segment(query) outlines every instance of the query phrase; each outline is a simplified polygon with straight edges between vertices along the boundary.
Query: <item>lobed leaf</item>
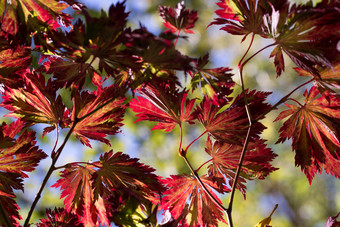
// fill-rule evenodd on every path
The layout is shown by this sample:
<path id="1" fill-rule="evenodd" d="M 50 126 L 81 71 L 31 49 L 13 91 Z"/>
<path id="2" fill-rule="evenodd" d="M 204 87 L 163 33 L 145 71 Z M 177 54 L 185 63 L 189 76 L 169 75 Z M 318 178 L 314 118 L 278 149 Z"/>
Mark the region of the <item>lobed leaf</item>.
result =
<path id="1" fill-rule="evenodd" d="M 91 226 L 109 224 L 106 214 L 106 210 L 103 198 L 99 196 L 94 196 L 92 185 L 93 184 L 92 177 L 95 170 L 95 165 L 87 165 L 84 167 L 74 163 L 75 164 L 68 164 L 67 168 L 62 171 L 61 179 L 58 180 L 52 187 L 58 188 L 59 186 L 62 191 L 61 198 L 65 197 L 64 201 L 65 207 L 66 212 L 74 214 L 80 218 L 81 223 L 85 226 Z"/>
<path id="2" fill-rule="evenodd" d="M 238 166 L 241 153 L 243 147 L 239 145 L 234 144 L 222 143 L 218 141 L 212 142 L 209 136 L 208 138 L 205 150 L 207 154 L 208 154 L 212 157 L 211 162 L 208 167 L 208 175 L 216 185 L 222 189 L 228 183 L 231 188 Z M 276 170 L 270 163 L 277 155 L 269 148 L 267 148 L 263 140 L 258 140 L 249 143 L 246 152 L 241 170 L 241 174 L 236 187 L 245 195 L 246 186 L 243 184 L 248 180 L 252 180 L 256 178 L 263 179 L 270 173 Z"/>
<path id="3" fill-rule="evenodd" d="M 69 226 L 80 227 L 85 226 L 79 221 L 79 217 L 75 214 L 69 213 L 63 208 L 56 208 L 52 211 L 50 208 L 46 209 L 46 217 L 48 218 L 42 219 L 41 219 L 40 223 L 37 223 L 37 227 L 53 227 L 51 226 L 65 227 Z"/>
<path id="4" fill-rule="evenodd" d="M 57 98 L 57 92 L 58 88 L 54 86 L 51 79 L 49 79 L 46 85 L 45 81 L 45 77 L 41 74 L 34 71 L 32 73 L 27 69 L 22 72 L 22 79 L 24 84 L 18 88 L 12 88 L 8 86 L 5 86 L 5 90 L 3 94 L 3 101 L 0 105 L 12 112 L 4 116 L 13 117 L 23 120 L 28 125 L 32 125 L 38 123 L 43 123 L 53 125 L 49 130 L 50 131 L 55 128 L 57 124 L 63 127 L 63 118 L 65 107 L 59 94 Z"/>
<path id="5" fill-rule="evenodd" d="M 196 179 L 193 176 L 185 175 L 172 175 L 171 178 L 167 178 L 163 180 L 164 183 L 169 189 L 163 193 L 165 195 L 162 201 L 161 209 L 165 211 L 169 210 L 169 211 L 178 224 L 182 226 L 217 226 L 218 221 L 224 221 L 223 216 L 223 210 L 212 201 L 208 195 Z M 212 190 L 212 188 L 222 193 L 229 190 L 226 188 L 222 191 L 210 180 L 203 176 L 201 179 L 211 193 L 220 204 L 221 202 Z"/>
<path id="6" fill-rule="evenodd" d="M 197 114 L 195 111 L 192 111 L 194 106 L 195 100 L 187 99 L 188 91 L 184 91 L 180 92 L 177 89 L 167 85 L 166 83 L 162 83 L 157 86 L 155 85 L 146 86 L 139 89 L 139 93 L 142 95 L 135 99 L 130 102 L 130 106 L 133 111 L 137 113 L 138 121 L 146 120 L 158 122 L 156 126 L 154 126 L 152 130 L 159 129 L 163 129 L 168 132 L 172 131 L 176 125 L 180 125 L 185 122 L 188 122 L 189 124 L 193 124 Z"/>
<path id="7" fill-rule="evenodd" d="M 186 9 L 185 4 L 184 6 L 184 1 L 182 1 L 177 4 L 174 8 L 162 6 L 159 6 L 159 15 L 162 17 L 164 26 L 169 29 L 173 33 L 179 32 L 182 30 L 186 33 L 194 33 L 191 29 L 193 28 L 195 24 L 198 19 L 197 15 L 197 11 Z"/>
<path id="8" fill-rule="evenodd" d="M 199 113 L 198 118 L 209 134 L 210 134 L 217 140 L 231 144 L 237 144 L 242 145 L 247 133 L 249 126 L 248 116 L 245 109 L 243 95 L 239 95 L 230 105 L 226 110 L 220 112 L 221 107 L 216 106 L 211 100 L 205 97 L 200 106 L 195 110 Z M 252 115 L 253 119 L 257 119 L 263 113 L 270 108 L 270 105 L 264 102 L 266 98 L 270 93 L 266 92 L 257 92 L 254 90 L 247 93 L 250 111 Z M 252 141 L 259 138 L 259 134 L 266 128 L 261 122 L 255 122 L 250 139 Z"/>
<path id="9" fill-rule="evenodd" d="M 340 116 L 339 112 L 340 106 L 340 100 L 331 94 L 324 93 L 321 97 L 317 97 L 319 92 L 316 86 L 313 86 L 309 92 L 305 91 L 305 104 L 300 106 L 285 104 L 289 109 L 280 113 L 276 120 L 281 120 L 289 116 L 280 129 L 280 137 L 278 142 L 283 142 L 287 139 L 292 138 L 292 147 L 296 154 L 295 157 L 295 164 L 301 167 L 311 184 L 314 176 L 317 172 L 321 172 L 323 167 L 327 173 L 330 173 L 339 178 L 340 176 L 339 154 L 340 150 Z"/>
<path id="10" fill-rule="evenodd" d="M 102 81 L 97 81 L 98 89 L 92 92 L 85 91 L 81 92 L 77 89 L 75 95 L 73 109 L 70 118 L 72 122 L 77 121 L 73 131 L 74 135 L 79 139 L 82 144 L 91 147 L 90 143 L 88 139 L 98 140 L 99 141 L 110 145 L 109 139 L 105 138 L 108 135 L 113 135 L 120 132 L 120 128 L 123 124 L 121 123 L 126 109 L 126 103 L 124 105 L 125 97 L 121 96 L 125 93 L 125 89 L 114 85 L 102 88 Z M 79 123 L 77 119 L 81 119 Z"/>
<path id="11" fill-rule="evenodd" d="M 0 127 L 0 138 L 4 138 L 0 142 L 1 143 L 0 154 L 0 208 L 5 212 L 0 214 L 0 225 L 7 226 L 6 219 L 7 219 L 17 226 L 19 226 L 19 221 L 21 217 L 18 212 L 19 208 L 14 199 L 15 197 L 13 190 L 24 190 L 22 179 L 29 176 L 24 172 L 32 172 L 41 160 L 48 156 L 36 146 L 35 135 L 34 131 L 29 132 L 25 131 L 19 136 L 15 138 L 22 129 L 24 125 L 24 123 L 20 121 L 16 121 L 9 124 L 3 123 Z M 1 215 L 7 215 L 8 217 L 4 217 Z"/>

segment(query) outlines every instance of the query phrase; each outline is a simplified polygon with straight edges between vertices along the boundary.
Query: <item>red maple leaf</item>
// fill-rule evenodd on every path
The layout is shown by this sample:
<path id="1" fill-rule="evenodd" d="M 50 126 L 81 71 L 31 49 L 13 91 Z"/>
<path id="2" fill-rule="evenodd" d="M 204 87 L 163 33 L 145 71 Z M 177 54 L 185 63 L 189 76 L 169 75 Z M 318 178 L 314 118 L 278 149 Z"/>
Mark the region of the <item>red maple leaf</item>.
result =
<path id="1" fill-rule="evenodd" d="M 296 105 L 286 104 L 289 109 L 280 113 L 276 120 L 281 120 L 289 116 L 280 129 L 280 137 L 278 142 L 283 142 L 287 139 L 292 138 L 292 146 L 296 153 L 295 158 L 295 164 L 301 167 L 311 184 L 314 175 L 318 172 L 321 172 L 323 167 L 327 173 L 330 173 L 336 177 L 340 178 L 340 124 L 340 100 L 333 95 L 329 94 L 324 94 L 320 97 L 316 97 L 319 93 L 317 86 L 313 86 L 309 92 L 305 91 L 305 104 L 297 106 Z"/>
<path id="2" fill-rule="evenodd" d="M 81 119 L 74 128 L 73 133 L 81 142 L 87 146 L 91 147 L 88 139 L 97 140 L 110 145 L 109 139 L 105 138 L 108 135 L 113 135 L 120 132 L 120 128 L 123 124 L 121 122 L 125 112 L 126 105 L 124 102 L 126 98 L 122 96 L 125 92 L 125 89 L 113 85 L 103 88 L 100 80 L 96 82 L 98 89 L 92 92 L 85 91 L 81 92 L 77 89 L 74 99 L 73 109 L 70 117 L 73 122 L 77 119 Z"/>
<path id="3" fill-rule="evenodd" d="M 138 121 L 146 120 L 158 122 L 157 126 L 154 126 L 152 130 L 159 129 L 163 129 L 168 132 L 173 130 L 176 125 L 180 125 L 185 122 L 192 124 L 197 115 L 195 111 L 191 112 L 194 106 L 195 100 L 187 99 L 188 91 L 178 92 L 178 89 L 173 90 L 167 83 L 163 83 L 156 86 L 150 86 L 142 87 L 138 92 L 142 95 L 135 99 L 130 102 L 130 106 L 133 111 L 137 113 Z"/>
<path id="4" fill-rule="evenodd" d="M 25 172 L 32 172 L 41 160 L 47 157 L 47 155 L 35 145 L 35 131 L 30 132 L 24 131 L 19 137 L 15 138 L 20 131 L 22 130 L 24 123 L 19 120 L 8 125 L 4 123 L 0 126 L 0 137 L 4 139 L 0 141 L 2 144 L 0 150 L 0 202 L 6 214 L 10 218 L 7 220 L 0 215 L 0 225 L 6 226 L 9 224 L 5 221 L 10 221 L 17 226 L 19 225 L 18 220 L 22 219 L 21 218 L 18 212 L 19 208 L 14 200 L 15 196 L 12 189 L 19 190 L 23 190 L 22 179 L 28 177 Z"/>
<path id="5" fill-rule="evenodd" d="M 45 1 L 37 0 L 22 0 L 18 1 L 10 1 L 10 4 L 6 1 L 1 2 L 1 7 L 7 11 L 0 15 L 0 19 L 2 22 L 2 31 L 11 35 L 15 35 L 18 31 L 21 25 L 28 21 L 29 17 L 35 17 L 42 22 L 46 22 L 51 28 L 56 29 L 60 27 L 60 24 L 67 25 L 67 26 L 71 24 L 70 20 L 71 18 L 67 13 L 61 12 L 69 6 L 69 5 L 63 2 L 52 0 L 43 0 Z"/>
<path id="6" fill-rule="evenodd" d="M 263 8 L 259 6 L 265 1 L 253 1 L 231 0 L 221 0 L 216 4 L 221 8 L 214 12 L 220 17 L 214 20 L 210 25 L 224 25 L 221 29 L 231 34 L 236 35 L 242 35 L 246 36 L 243 39 L 250 33 L 258 34 L 262 35 L 263 33 L 261 26 L 263 23 Z"/>
<path id="7" fill-rule="evenodd" d="M 230 186 L 232 186 L 242 150 L 242 146 L 234 144 L 222 143 L 217 141 L 213 144 L 209 137 L 208 138 L 205 151 L 212 157 L 211 162 L 208 167 L 208 175 L 222 190 L 228 179 L 228 181 Z M 270 148 L 266 148 L 263 140 L 257 140 L 254 142 L 249 142 L 242 166 L 240 178 L 236 187 L 245 195 L 246 186 L 244 184 L 246 179 L 251 180 L 255 178 L 263 179 L 271 172 L 276 170 L 276 168 L 272 167 L 269 162 L 273 160 L 277 156 Z"/>
<path id="8" fill-rule="evenodd" d="M 40 223 L 36 223 L 37 227 L 48 227 L 52 226 L 65 227 L 70 226 L 79 227 L 83 227 L 84 225 L 80 222 L 79 218 L 80 217 L 75 214 L 70 213 L 68 212 L 63 208 L 56 208 L 53 210 L 49 209 L 46 209 L 46 217 L 48 218 L 42 219 L 41 218 Z"/>
<path id="9" fill-rule="evenodd" d="M 164 211 L 169 210 L 173 218 L 182 226 L 217 226 L 218 221 L 223 221 L 223 210 L 219 206 L 215 204 L 204 190 L 198 181 L 193 176 L 186 175 L 173 175 L 169 178 L 163 180 L 165 185 L 170 189 L 163 193 L 162 203 L 161 207 Z M 211 187 L 219 192 L 224 193 L 214 183 L 205 177 L 201 177 L 201 179 L 208 189 L 209 191 L 220 204 L 221 202 L 210 187 Z M 228 190 L 225 188 L 224 192 Z"/>
<path id="10" fill-rule="evenodd" d="M 0 105 L 12 112 L 4 116 L 14 117 L 23 120 L 28 126 L 37 123 L 51 124 L 51 127 L 45 129 L 45 133 L 55 128 L 57 124 L 64 126 L 62 124 L 65 107 L 62 102 L 60 94 L 56 98 L 58 88 L 54 86 L 52 81 L 49 79 L 46 85 L 45 78 L 43 75 L 36 72 L 30 72 L 28 68 L 22 72 L 23 87 L 15 88 L 5 87 L 5 91 L 3 97 L 3 101 Z"/>
<path id="11" fill-rule="evenodd" d="M 74 163 L 69 165 L 62 172 L 61 179 L 58 180 L 52 187 L 60 188 L 62 191 L 61 198 L 64 198 L 65 209 L 67 212 L 75 214 L 81 217 L 81 222 L 86 226 L 93 226 L 101 224 L 109 225 L 109 223 L 106 214 L 106 210 L 103 198 L 99 196 L 94 196 L 92 185 L 93 181 L 91 180 L 94 172 L 95 172 L 95 166 L 90 164 L 85 166 L 86 167 Z"/>
<path id="12" fill-rule="evenodd" d="M 32 63 L 31 48 L 29 47 L 23 46 L 19 46 L 14 49 L 10 47 L 7 43 L 3 44 L 1 42 L 2 48 L 1 46 L 0 59 L 0 73 L 1 73 L 0 77 L 0 81 L 3 80 L 15 80 L 12 75 L 10 77 L 9 74 L 10 74 L 17 71 L 22 71 L 20 70 L 26 68 Z"/>
<path id="13" fill-rule="evenodd" d="M 164 22 L 163 23 L 165 27 L 169 29 L 172 33 L 179 32 L 182 30 L 186 33 L 194 33 L 191 29 L 193 28 L 198 18 L 197 15 L 197 11 L 186 9 L 184 3 L 184 1 L 183 1 L 179 3 L 172 9 L 171 7 L 159 6 L 159 15 L 163 18 Z"/>
<path id="14" fill-rule="evenodd" d="M 319 77 L 314 75 L 307 71 L 303 69 L 299 68 L 294 68 L 294 69 L 300 76 L 304 76 L 313 77 L 320 92 L 322 93 L 326 91 L 331 93 L 335 95 L 340 99 L 340 95 L 336 93 L 338 92 L 333 91 L 332 87 L 338 89 L 340 89 L 340 62 L 337 62 L 333 64 L 334 66 L 330 68 L 319 68 Z"/>
<path id="15" fill-rule="evenodd" d="M 95 163 L 94 163 L 98 169 L 93 175 L 93 186 L 95 198 L 99 195 L 111 196 L 113 190 L 114 191 L 122 196 L 126 194 L 134 197 L 140 200 L 147 200 L 155 203 L 159 203 L 159 196 L 156 194 L 161 194 L 165 189 L 159 181 L 157 176 L 153 173 L 155 169 L 141 163 L 135 158 L 131 158 L 126 154 L 119 152 L 114 153 L 112 150 L 100 156 L 100 161 Z"/>
<path id="16" fill-rule="evenodd" d="M 205 97 L 196 111 L 199 113 L 198 118 L 199 120 L 210 134 L 216 139 L 222 142 L 226 142 L 232 144 L 237 144 L 242 145 L 247 133 L 249 126 L 249 120 L 245 109 L 243 95 L 239 95 L 227 109 L 219 113 L 219 112 L 222 107 L 215 106 L 212 100 Z M 257 92 L 254 90 L 247 93 L 250 111 L 254 120 L 256 119 L 271 106 L 264 102 L 266 97 L 271 93 L 265 92 Z M 260 133 L 265 129 L 264 125 L 260 122 L 256 122 L 253 127 L 253 130 L 250 139 L 253 140 L 258 138 Z"/>

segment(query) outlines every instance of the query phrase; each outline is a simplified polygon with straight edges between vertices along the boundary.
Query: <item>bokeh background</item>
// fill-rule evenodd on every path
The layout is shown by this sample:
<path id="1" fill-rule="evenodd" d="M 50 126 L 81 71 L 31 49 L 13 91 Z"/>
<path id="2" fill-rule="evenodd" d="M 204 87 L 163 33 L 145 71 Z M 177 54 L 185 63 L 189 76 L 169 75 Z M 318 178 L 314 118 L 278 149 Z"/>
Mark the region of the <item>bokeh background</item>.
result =
<path id="1" fill-rule="evenodd" d="M 247 196 L 245 201 L 240 192 L 236 193 L 233 209 L 234 226 L 253 226 L 261 220 L 269 215 L 276 203 L 278 207 L 272 218 L 272 225 L 283 227 L 318 227 L 325 226 L 327 217 L 336 215 L 340 210 L 340 181 L 329 175 L 319 174 L 315 177 L 311 186 L 302 171 L 295 166 L 293 153 L 289 141 L 283 144 L 275 144 L 278 138 L 278 130 L 283 122 L 272 123 L 284 105 L 277 110 L 269 114 L 263 122 L 268 128 L 263 134 L 269 145 L 279 156 L 274 160 L 273 165 L 279 169 L 264 180 L 256 180 L 247 183 Z M 137 117 L 131 112 L 127 112 L 121 134 L 112 137 L 112 147 L 92 141 L 92 149 L 82 146 L 74 137 L 67 145 L 56 166 L 61 166 L 69 162 L 97 160 L 100 153 L 111 150 L 122 151 L 155 168 L 157 174 L 166 177 L 170 175 L 189 171 L 183 159 L 178 156 L 179 132 L 178 128 L 169 134 L 159 131 L 150 131 L 154 124 L 145 122 L 133 124 Z M 199 18 L 194 29 L 195 34 L 187 34 L 188 40 L 178 40 L 177 47 L 184 53 L 197 58 L 209 52 L 211 59 L 210 67 L 229 67 L 235 70 L 233 80 L 238 81 L 237 64 L 247 47 L 249 39 L 241 43 L 241 37 L 236 37 L 219 30 L 217 26 L 207 27 L 215 16 L 214 12 L 217 8 L 216 1 L 208 0 L 185 0 L 186 8 L 197 10 Z M 293 64 L 286 58 L 286 71 L 277 79 L 273 59 L 269 59 L 271 48 L 259 55 L 247 64 L 244 71 L 246 88 L 273 91 L 268 101 L 273 104 L 286 94 L 305 81 L 305 78 L 301 78 L 292 70 Z M 126 5 L 129 12 L 129 21 L 131 28 L 138 28 L 141 23 L 156 35 L 165 29 L 157 10 L 159 5 L 174 6 L 179 1 L 169 0 L 127 0 Z M 18 202 L 21 209 L 20 213 L 24 219 L 46 172 L 50 164 L 48 157 L 25 181 L 25 193 L 18 192 Z M 49 181 L 39 202 L 37 210 L 30 221 L 35 222 L 44 216 L 45 207 L 62 206 L 63 201 L 60 197 L 60 190 L 49 187 L 58 179 L 57 171 Z M 206 136 L 195 143 L 191 148 L 188 157 L 196 168 L 207 159 L 204 149 Z M 48 155 L 53 148 L 56 138 L 55 131 L 42 138 L 41 133 L 44 126 L 36 125 L 38 144 Z M 81 0 L 90 10 L 93 15 L 99 14 L 101 9 L 107 11 L 109 7 L 116 0 Z M 203 127 L 197 124 L 193 126 L 186 126 L 184 130 L 185 135 L 184 146 L 188 144 L 195 138 L 203 132 Z M 251 54 L 272 42 L 257 38 L 249 54 Z M 292 95 L 298 100 L 302 100 L 302 95 L 307 86 Z M 225 205 L 229 204 L 227 196 L 221 198 Z M 63 137 L 67 131 L 62 131 L 59 141 L 63 142 Z M 235 94 L 241 90 L 238 84 L 235 89 Z M 5 110 L 1 109 L 1 114 L 6 114 Z M 185 79 L 183 75 L 183 83 L 185 87 Z"/>

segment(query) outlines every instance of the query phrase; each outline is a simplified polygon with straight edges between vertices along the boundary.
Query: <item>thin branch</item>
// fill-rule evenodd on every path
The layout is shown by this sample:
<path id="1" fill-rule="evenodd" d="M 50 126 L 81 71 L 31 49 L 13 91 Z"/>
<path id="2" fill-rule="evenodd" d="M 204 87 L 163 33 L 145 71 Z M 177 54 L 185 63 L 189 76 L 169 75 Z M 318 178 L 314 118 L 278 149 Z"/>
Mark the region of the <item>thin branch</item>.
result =
<path id="1" fill-rule="evenodd" d="M 196 179 L 199 183 L 200 185 L 203 189 L 206 194 L 207 192 L 207 194 L 211 200 L 227 214 L 227 208 L 226 208 L 218 201 L 216 199 L 210 192 L 200 178 L 196 171 L 195 171 L 186 157 L 187 156 L 182 156 L 184 159 L 187 165 Z"/>
<path id="2" fill-rule="evenodd" d="M 247 59 L 243 62 L 240 61 L 238 65 L 240 67 L 238 68 L 243 68 L 245 64 L 246 64 L 253 58 L 258 54 L 264 50 L 275 45 L 277 45 L 277 43 L 273 43 L 271 44 L 270 44 L 264 47 L 252 55 Z"/>
<path id="3" fill-rule="evenodd" d="M 253 43 L 255 35 L 253 32 L 252 35 L 250 43 L 246 51 L 239 62 L 238 67 L 239 65 L 239 68 L 242 63 L 244 59 L 248 53 Z"/>
<path id="4" fill-rule="evenodd" d="M 55 164 L 57 161 L 62 151 L 70 137 L 78 121 L 75 121 L 72 125 L 62 144 L 58 149 L 56 153 L 54 158 L 52 158 L 52 162 L 50 167 L 46 175 L 34 200 L 32 204 L 29 212 L 24 224 L 24 227 L 28 227 L 29 225 L 29 221 L 38 202 L 41 196 L 43 190 L 47 183 L 47 182 L 55 169 Z"/>

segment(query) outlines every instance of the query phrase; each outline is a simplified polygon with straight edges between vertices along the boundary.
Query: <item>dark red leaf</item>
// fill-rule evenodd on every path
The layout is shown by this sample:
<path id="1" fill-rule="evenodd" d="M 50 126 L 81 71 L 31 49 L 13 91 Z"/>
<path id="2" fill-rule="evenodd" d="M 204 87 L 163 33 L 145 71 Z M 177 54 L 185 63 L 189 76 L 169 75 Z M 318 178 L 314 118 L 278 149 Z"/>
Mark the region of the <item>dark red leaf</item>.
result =
<path id="1" fill-rule="evenodd" d="M 222 189 L 227 182 L 231 188 L 235 175 L 243 147 L 239 145 L 224 143 L 217 141 L 214 143 L 208 138 L 205 151 L 212 157 L 211 162 L 212 162 L 208 167 L 208 173 L 210 178 Z M 246 186 L 243 184 L 248 180 L 252 180 L 256 178 L 263 179 L 270 173 L 276 170 L 276 168 L 272 167 L 270 163 L 276 156 L 270 148 L 266 148 L 263 140 L 257 140 L 254 142 L 250 142 L 248 145 L 247 150 L 245 155 L 237 188 L 245 195 Z"/>
<path id="2" fill-rule="evenodd" d="M 175 88 L 169 86 L 165 83 L 161 84 L 157 86 L 159 87 L 153 86 L 142 87 L 138 92 L 143 96 L 139 96 L 137 99 L 133 99 L 130 103 L 130 106 L 133 111 L 137 113 L 138 121 L 146 120 L 158 122 L 158 124 L 151 130 L 159 129 L 163 129 L 168 132 L 173 130 L 176 125 L 180 125 L 185 122 L 191 124 L 195 123 L 193 121 L 196 117 L 196 112 L 191 112 L 194 106 L 195 100 L 187 99 L 188 91 L 184 91 L 180 92 Z"/>
<path id="3" fill-rule="evenodd" d="M 219 113 L 221 107 L 215 106 L 211 99 L 205 98 L 197 109 L 199 121 L 203 124 L 208 133 L 221 142 L 223 142 L 242 145 L 247 133 L 249 126 L 249 120 L 245 109 L 243 95 L 239 95 L 227 109 Z M 254 90 L 247 93 L 249 108 L 253 118 L 256 119 L 270 107 L 270 105 L 264 102 L 266 98 L 270 93 L 268 92 L 257 92 Z M 252 133 L 250 139 L 252 141 L 259 138 L 259 134 L 265 129 L 264 125 L 260 122 L 256 122 L 253 127 Z"/>
<path id="4" fill-rule="evenodd" d="M 51 187 L 60 187 L 61 191 L 62 189 L 61 198 L 65 197 L 64 201 L 65 207 L 66 212 L 74 214 L 80 217 L 80 221 L 86 226 L 105 225 L 109 225 L 109 224 L 103 198 L 99 196 L 94 196 L 93 188 L 92 187 L 93 181 L 91 180 L 94 172 L 95 172 L 95 166 L 89 164 L 84 167 L 77 164 L 69 164 L 62 172 L 61 178 Z"/>
<path id="5" fill-rule="evenodd" d="M 20 2 L 16 1 L 1 1 L 1 7 L 7 11 L 0 14 L 0 19 L 2 22 L 1 30 L 7 34 L 14 35 L 17 33 L 19 28 L 21 24 L 27 22 L 30 17 L 37 17 L 37 19 L 48 24 L 51 28 L 56 29 L 60 27 L 60 23 L 67 26 L 71 24 L 70 20 L 70 16 L 62 11 L 68 7 L 66 3 L 53 0 L 43 0 L 45 1 L 37 0 L 21 0 Z"/>
<path id="6" fill-rule="evenodd" d="M 57 97 L 57 89 L 51 80 L 48 80 L 47 85 L 45 82 L 45 78 L 43 75 L 36 72 L 30 72 L 29 69 L 22 72 L 22 77 L 24 84 L 22 87 L 16 88 L 5 87 L 5 90 L 3 98 L 4 99 L 0 106 L 2 106 L 11 111 L 7 116 L 17 118 L 23 120 L 28 126 L 36 123 L 43 123 L 52 125 L 54 128 L 58 124 L 63 127 L 62 121 L 65 108 L 59 95 Z"/>
<path id="7" fill-rule="evenodd" d="M 332 68 L 325 68 L 319 69 L 318 68 L 320 77 L 315 76 L 309 72 L 300 68 L 294 68 L 297 73 L 301 76 L 315 77 L 314 78 L 315 80 L 319 90 L 321 93 L 328 92 L 340 98 L 339 94 L 336 93 L 331 87 L 338 89 L 340 89 L 340 66 L 339 62 L 336 62 Z"/>
<path id="8" fill-rule="evenodd" d="M 194 26 L 198 18 L 197 15 L 197 11 L 186 9 L 185 4 L 184 6 L 184 1 L 182 1 L 177 4 L 174 8 L 162 6 L 159 6 L 159 14 L 162 18 L 164 21 L 163 23 L 165 27 L 169 29 L 173 33 L 179 32 L 182 30 L 186 33 L 193 33 L 193 31 L 191 30 Z"/>
<path id="9" fill-rule="evenodd" d="M 114 191 L 122 196 L 127 194 L 141 200 L 145 200 L 145 199 L 154 203 L 159 203 L 159 196 L 165 189 L 159 181 L 157 176 L 153 173 L 155 169 L 141 163 L 135 158 L 131 158 L 126 154 L 119 152 L 114 153 L 112 150 L 100 156 L 100 162 L 93 163 L 99 168 L 93 175 L 93 178 L 94 200 L 99 196 L 110 196 L 113 190 Z"/>
<path id="10" fill-rule="evenodd" d="M 224 221 L 223 216 L 223 210 L 217 205 L 210 198 L 199 183 L 193 176 L 185 175 L 172 175 L 171 178 L 164 179 L 164 183 L 169 189 L 163 194 L 166 195 L 162 199 L 162 203 L 161 207 L 164 211 L 169 210 L 173 218 L 182 226 L 217 226 L 218 221 Z M 219 187 L 205 177 L 200 177 L 206 186 L 211 194 L 214 196 L 217 201 L 221 202 L 212 190 L 212 188 L 220 192 Z M 227 192 L 227 189 L 223 190 Z"/>
<path id="11" fill-rule="evenodd" d="M 289 116 L 280 129 L 280 138 L 277 142 L 283 142 L 287 139 L 292 138 L 292 145 L 293 149 L 296 153 L 295 158 L 295 164 L 301 167 L 311 184 L 314 175 L 318 172 L 321 172 L 323 167 L 327 173 L 330 173 L 340 179 L 340 166 L 339 162 L 340 154 L 340 100 L 333 95 L 329 94 L 324 94 L 320 97 L 316 97 L 319 93 L 317 87 L 313 86 L 309 92 L 305 91 L 305 104 L 300 106 L 285 104 L 289 109 L 280 113 L 276 120 L 281 120 Z"/>
<path id="12" fill-rule="evenodd" d="M 37 227 L 54 227 L 52 226 L 65 227 L 71 226 L 78 227 L 82 227 L 85 225 L 80 222 L 79 218 L 80 217 L 75 214 L 70 213 L 65 210 L 64 208 L 56 208 L 53 210 L 49 209 L 46 209 L 46 214 L 47 218 L 45 219 L 41 219 L 41 223 L 37 223 Z"/>
<path id="13" fill-rule="evenodd" d="M 6 146 L 2 146 L 0 150 L 0 198 L 1 208 L 4 213 L 0 214 L 0 226 L 6 226 L 9 224 L 5 221 L 9 221 L 16 226 L 20 226 L 18 222 L 21 218 L 18 212 L 19 208 L 14 199 L 15 197 L 13 190 L 24 190 L 22 182 L 22 178 L 28 177 L 25 172 L 29 172 L 33 171 L 40 161 L 48 156 L 35 145 L 35 131 L 30 132 L 24 131 L 19 137 L 15 138 L 20 131 L 22 130 L 24 123 L 19 120 L 8 125 L 4 123 L 0 126 L 0 130 L 1 138 L 6 138 Z M 2 216 L 3 215 L 8 215 L 8 220 Z M 8 138 L 11 138 L 10 143 Z"/>

